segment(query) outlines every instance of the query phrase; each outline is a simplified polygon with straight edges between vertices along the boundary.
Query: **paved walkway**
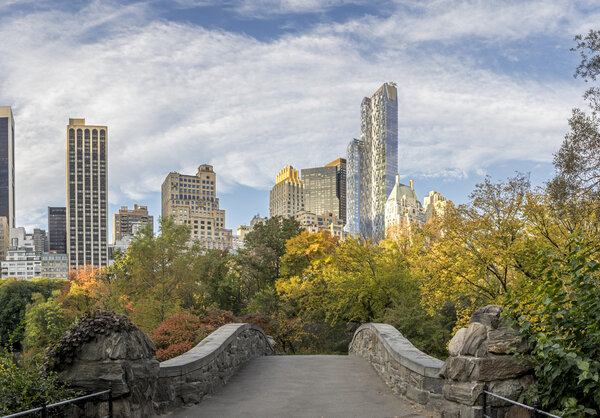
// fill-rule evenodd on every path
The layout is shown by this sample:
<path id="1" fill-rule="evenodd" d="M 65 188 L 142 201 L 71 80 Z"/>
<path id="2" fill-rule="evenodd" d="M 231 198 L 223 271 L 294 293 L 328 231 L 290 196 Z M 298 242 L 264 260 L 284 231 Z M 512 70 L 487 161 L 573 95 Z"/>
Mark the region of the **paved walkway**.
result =
<path id="1" fill-rule="evenodd" d="M 227 385 L 210 397 L 205 398 L 201 403 L 194 406 L 178 410 L 168 416 L 174 418 L 209 417 L 385 417 L 428 417 L 432 415 L 395 396 L 380 378 L 367 361 L 359 357 L 351 356 L 270 356 L 253 359 L 240 369 Z"/>

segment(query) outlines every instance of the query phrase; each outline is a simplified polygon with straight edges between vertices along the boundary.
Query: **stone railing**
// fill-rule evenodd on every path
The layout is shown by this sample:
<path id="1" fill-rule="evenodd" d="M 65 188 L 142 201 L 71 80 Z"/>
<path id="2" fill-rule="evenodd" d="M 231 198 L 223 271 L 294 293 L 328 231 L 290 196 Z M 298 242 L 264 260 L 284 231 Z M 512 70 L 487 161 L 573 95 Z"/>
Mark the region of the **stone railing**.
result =
<path id="1" fill-rule="evenodd" d="M 422 405 L 429 409 L 441 411 L 447 408 L 456 408 L 443 397 L 444 379 L 438 375 L 445 362 L 432 357 L 420 351 L 395 328 L 387 324 L 367 323 L 358 328 L 349 347 L 349 354 L 360 356 L 368 360 L 391 389 L 396 393 Z"/>
<path id="2" fill-rule="evenodd" d="M 494 393 L 515 400 L 534 383 L 531 373 L 532 365 L 511 353 L 527 353 L 527 343 L 501 319 L 502 308 L 498 306 L 487 306 L 475 311 L 468 327 L 458 331 L 449 345 L 450 357 L 444 362 L 427 355 L 418 350 L 391 325 L 383 324 L 365 324 L 358 328 L 349 347 L 349 354 L 360 356 L 368 360 L 391 389 L 398 394 L 439 413 L 444 417 L 482 417 L 482 393 L 484 385 Z M 500 418 L 512 413 L 510 405 L 495 400 L 490 402 L 494 417 Z"/>
<path id="3" fill-rule="evenodd" d="M 177 357 L 160 363 L 158 381 L 153 398 L 157 412 L 162 413 L 177 407 L 200 402 L 206 395 L 212 393 L 218 388 L 226 384 L 240 366 L 250 359 L 261 356 L 274 354 L 274 350 L 263 330 L 256 325 L 236 323 L 223 326 L 200 342 L 196 347 Z"/>

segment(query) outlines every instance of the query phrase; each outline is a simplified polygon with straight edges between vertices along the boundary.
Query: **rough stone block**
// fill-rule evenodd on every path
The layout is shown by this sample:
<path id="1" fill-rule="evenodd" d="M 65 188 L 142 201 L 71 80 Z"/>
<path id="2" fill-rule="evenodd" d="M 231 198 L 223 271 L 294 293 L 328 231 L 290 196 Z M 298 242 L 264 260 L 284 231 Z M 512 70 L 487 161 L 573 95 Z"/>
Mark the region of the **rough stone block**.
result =
<path id="1" fill-rule="evenodd" d="M 483 387 L 483 383 L 471 382 L 449 382 L 447 381 L 443 388 L 444 397 L 448 400 L 457 402 L 466 405 L 475 405 L 475 404 L 482 393 Z"/>
<path id="2" fill-rule="evenodd" d="M 483 324 L 476 322 L 469 325 L 465 334 L 464 341 L 460 354 L 469 356 L 484 357 L 487 353 L 487 327 Z"/>
<path id="3" fill-rule="evenodd" d="M 490 305 L 483 307 L 474 312 L 471 318 L 470 323 L 480 323 L 494 329 L 500 325 L 500 316 L 503 311 L 502 307 L 495 305 Z"/>
<path id="4" fill-rule="evenodd" d="M 436 378 L 426 377 L 423 380 L 422 385 L 422 389 L 436 394 L 441 394 L 444 392 L 442 392 L 444 384 L 444 380 L 440 378 Z"/>
<path id="5" fill-rule="evenodd" d="M 448 349 L 450 356 L 458 356 L 464 344 L 465 337 L 467 332 L 467 328 L 460 328 L 456 333 L 451 340 L 449 344 Z"/>
<path id="6" fill-rule="evenodd" d="M 529 348 L 527 342 L 520 336 L 516 330 L 503 326 L 502 326 L 497 329 L 490 329 L 488 332 L 488 350 L 490 353 L 501 354 L 506 354 L 511 349 L 515 349 L 516 352 L 523 353 L 527 352 Z"/>
<path id="7" fill-rule="evenodd" d="M 524 388 L 521 384 L 520 380 L 514 379 L 508 379 L 510 380 L 495 381 L 488 383 L 488 391 L 512 400 L 517 400 Z M 489 396 L 487 398 L 489 405 L 494 406 L 508 406 L 511 404 L 495 397 Z"/>
<path id="8" fill-rule="evenodd" d="M 478 406 L 471 406 L 461 405 L 460 412 L 460 417 L 463 418 L 482 418 L 483 416 L 483 412 L 482 407 Z"/>
<path id="9" fill-rule="evenodd" d="M 409 399 L 414 401 L 422 405 L 426 405 L 429 400 L 429 392 L 422 390 L 410 385 L 408 385 L 407 388 L 405 396 Z"/>
<path id="10" fill-rule="evenodd" d="M 486 381 L 510 379 L 519 377 L 529 372 L 533 369 L 533 365 L 522 358 L 510 355 L 491 355 L 485 358 L 475 359 L 477 366 L 471 376 L 475 380 Z"/>

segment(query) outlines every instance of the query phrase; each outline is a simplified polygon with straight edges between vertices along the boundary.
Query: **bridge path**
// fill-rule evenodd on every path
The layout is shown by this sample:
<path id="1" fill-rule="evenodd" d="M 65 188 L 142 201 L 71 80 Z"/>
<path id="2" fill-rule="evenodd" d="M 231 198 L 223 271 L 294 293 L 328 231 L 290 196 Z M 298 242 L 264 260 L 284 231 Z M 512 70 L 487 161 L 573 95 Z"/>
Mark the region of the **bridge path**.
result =
<path id="1" fill-rule="evenodd" d="M 170 418 L 215 417 L 398 417 L 430 417 L 434 415 L 398 398 L 383 382 L 367 361 L 358 357 L 350 356 L 313 355 L 315 356 L 266 356 L 253 359 L 241 368 L 223 388 L 197 405 L 177 410 L 170 414 Z"/>

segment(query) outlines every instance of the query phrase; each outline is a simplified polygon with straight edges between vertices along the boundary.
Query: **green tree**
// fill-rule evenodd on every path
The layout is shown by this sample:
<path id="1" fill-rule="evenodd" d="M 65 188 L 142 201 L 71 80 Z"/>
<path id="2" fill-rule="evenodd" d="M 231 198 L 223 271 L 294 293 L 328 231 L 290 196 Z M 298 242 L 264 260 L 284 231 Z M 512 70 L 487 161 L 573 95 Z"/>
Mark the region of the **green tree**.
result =
<path id="1" fill-rule="evenodd" d="M 111 273 L 112 298 L 118 309 L 127 313 L 133 317 L 135 323 L 148 333 L 168 317 L 182 310 L 187 294 L 197 293 L 198 278 L 194 268 L 197 259 L 201 254 L 201 249 L 194 245 L 189 247 L 188 240 L 191 230 L 185 225 L 177 225 L 169 216 L 160 219 L 160 234 L 154 237 L 149 226 L 143 229 L 130 246 L 125 257 Z"/>
<path id="2" fill-rule="evenodd" d="M 31 303 L 33 293 L 40 293 L 45 299 L 51 296 L 53 291 L 61 289 L 65 283 L 63 280 L 53 280 L 46 278 L 38 278 L 30 281 L 13 279 L 4 280 L 0 286 L 0 345 L 4 346 L 9 345 L 16 349 L 20 349 L 25 327 L 25 317 L 27 304 Z"/>
<path id="3" fill-rule="evenodd" d="M 300 234 L 303 230 L 299 222 L 294 219 L 273 217 L 255 225 L 252 231 L 245 236 L 244 243 L 245 248 L 239 251 L 236 259 L 237 271 L 247 290 L 248 296 L 251 297 L 256 293 L 273 285 L 280 276 L 281 259 L 286 251 L 286 242 L 291 238 Z"/>
<path id="4" fill-rule="evenodd" d="M 531 297 L 524 300 L 512 294 L 507 297 L 508 308 L 506 314 L 514 319 L 522 334 L 529 338 L 533 350 L 530 357 L 536 362 L 535 371 L 537 382 L 531 397 L 540 399 L 542 406 L 562 416 L 575 417 L 600 414 L 600 263 L 597 250 L 576 234 L 567 243 L 567 256 L 560 252 L 540 254 L 539 261 L 545 271 L 544 280 L 533 291 Z"/>
<path id="5" fill-rule="evenodd" d="M 44 348 L 61 338 L 64 333 L 68 328 L 70 324 L 66 317 L 64 312 L 60 305 L 57 301 L 60 291 L 55 291 L 52 297 L 46 299 L 41 293 L 34 293 L 32 296 L 32 303 L 27 305 L 25 320 L 26 324 L 23 342 L 23 346 L 25 350 L 32 350 L 40 352 Z"/>
<path id="6" fill-rule="evenodd" d="M 600 106 L 600 87 L 593 85 L 584 92 L 584 98 L 588 103 L 591 110 L 590 115 L 578 108 L 574 109 L 572 116 L 569 121 L 570 128 L 560 149 L 555 155 L 554 162 L 557 172 L 556 176 L 549 184 L 549 188 L 555 199 L 562 202 L 567 202 L 573 199 L 582 200 L 591 203 L 597 202 L 600 197 L 600 122 L 599 118 Z M 576 35 L 577 46 L 571 50 L 580 52 L 581 62 L 575 73 L 575 77 L 580 77 L 587 83 L 595 83 L 600 73 L 600 30 L 590 30 L 586 36 Z M 594 208 L 598 205 L 594 204 Z"/>

